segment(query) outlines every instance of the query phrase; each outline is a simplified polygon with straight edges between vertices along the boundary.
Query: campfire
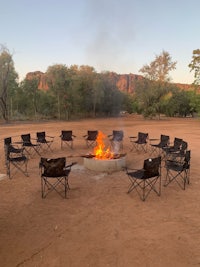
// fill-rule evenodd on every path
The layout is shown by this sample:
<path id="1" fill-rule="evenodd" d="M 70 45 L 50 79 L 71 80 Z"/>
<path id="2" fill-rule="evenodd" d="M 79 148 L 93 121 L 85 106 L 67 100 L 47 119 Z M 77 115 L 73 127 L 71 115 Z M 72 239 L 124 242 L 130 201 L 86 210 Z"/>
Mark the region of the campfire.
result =
<path id="1" fill-rule="evenodd" d="M 100 131 L 98 132 L 97 141 L 97 145 L 94 147 L 93 154 L 85 155 L 84 158 L 84 163 L 85 167 L 91 170 L 98 171 L 105 171 L 109 172 L 122 170 L 126 165 L 126 163 L 125 158 L 126 154 L 120 154 L 119 151 L 116 154 L 116 149 L 114 150 L 115 152 L 112 151 L 110 147 L 106 147 L 104 140 L 106 139 L 106 135 Z"/>
<path id="2" fill-rule="evenodd" d="M 109 147 L 107 149 L 105 144 L 104 141 L 106 137 L 100 130 L 98 133 L 97 139 L 96 142 L 97 140 L 97 145 L 94 149 L 94 157 L 97 159 L 112 159 L 114 158 L 114 154 Z"/>

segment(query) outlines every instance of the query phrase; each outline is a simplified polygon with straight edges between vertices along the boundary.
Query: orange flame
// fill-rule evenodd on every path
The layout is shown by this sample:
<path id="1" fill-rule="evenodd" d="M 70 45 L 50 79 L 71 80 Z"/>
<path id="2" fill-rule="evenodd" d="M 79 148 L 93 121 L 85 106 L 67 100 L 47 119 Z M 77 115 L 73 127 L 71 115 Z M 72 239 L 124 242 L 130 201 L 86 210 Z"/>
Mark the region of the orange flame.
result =
<path id="1" fill-rule="evenodd" d="M 97 145 L 98 146 L 94 147 L 94 154 L 96 159 L 112 159 L 114 155 L 110 150 L 109 148 L 105 149 L 104 139 L 106 138 L 106 134 L 105 136 L 101 131 L 98 132 L 97 141 L 96 139 L 97 143 Z"/>

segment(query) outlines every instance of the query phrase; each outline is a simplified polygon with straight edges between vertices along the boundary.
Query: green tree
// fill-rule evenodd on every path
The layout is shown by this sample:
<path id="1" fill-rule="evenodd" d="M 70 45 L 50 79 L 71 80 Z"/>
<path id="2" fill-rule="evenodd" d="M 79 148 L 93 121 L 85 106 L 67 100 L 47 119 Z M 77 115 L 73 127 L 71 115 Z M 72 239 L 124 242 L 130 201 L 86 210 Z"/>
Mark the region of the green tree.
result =
<path id="1" fill-rule="evenodd" d="M 145 78 L 156 81 L 164 82 L 168 82 L 170 81 L 169 72 L 175 69 L 176 67 L 177 62 L 173 62 L 171 57 L 169 53 L 166 51 L 161 51 L 163 52 L 159 55 L 156 55 L 155 60 L 154 60 L 148 65 L 144 65 L 139 71 L 144 74 Z"/>
<path id="2" fill-rule="evenodd" d="M 38 91 L 39 80 L 38 78 L 34 78 L 32 79 L 24 79 L 21 84 L 22 89 L 25 93 L 27 97 L 27 100 L 29 104 L 29 107 L 30 115 L 34 114 L 35 119 L 37 118 L 38 110 L 38 101 L 39 89 Z"/>
<path id="3" fill-rule="evenodd" d="M 66 107 L 65 103 L 66 99 L 65 96 L 66 92 L 66 88 L 67 88 L 69 83 L 67 75 L 68 71 L 68 69 L 65 65 L 61 64 L 56 64 L 49 67 L 48 66 L 47 73 L 47 77 L 48 83 L 50 90 L 55 97 L 56 97 L 57 107 L 58 118 L 61 119 L 63 113 L 64 115 L 65 113 L 65 107 Z"/>
<path id="4" fill-rule="evenodd" d="M 194 84 L 199 85 L 200 81 L 200 49 L 195 49 L 197 50 L 193 50 L 193 54 L 191 62 L 188 66 L 190 69 L 190 71 L 194 71 Z"/>
<path id="5" fill-rule="evenodd" d="M 145 118 L 146 117 L 153 117 L 157 115 L 160 119 L 160 116 L 163 111 L 164 100 L 169 91 L 169 84 L 167 83 L 163 83 L 155 81 L 152 81 L 148 79 L 144 79 L 142 80 L 137 82 L 136 87 L 136 97 L 138 101 L 138 106 L 139 110 L 141 110 Z"/>
<path id="6" fill-rule="evenodd" d="M 14 68 L 14 63 L 12 57 L 12 56 L 9 51 L 5 46 L 1 45 L 0 52 L 0 105 L 2 116 L 5 121 L 9 121 L 9 104 L 8 102 L 9 90 L 12 90 L 16 85 L 16 81 L 18 77 L 18 76 Z"/>
<path id="7" fill-rule="evenodd" d="M 191 97 L 189 93 L 189 92 L 181 90 L 174 90 L 171 97 L 168 101 L 166 108 L 166 114 L 169 116 L 177 116 L 186 117 L 187 115 L 191 115 L 193 111 L 192 110 L 190 102 Z"/>

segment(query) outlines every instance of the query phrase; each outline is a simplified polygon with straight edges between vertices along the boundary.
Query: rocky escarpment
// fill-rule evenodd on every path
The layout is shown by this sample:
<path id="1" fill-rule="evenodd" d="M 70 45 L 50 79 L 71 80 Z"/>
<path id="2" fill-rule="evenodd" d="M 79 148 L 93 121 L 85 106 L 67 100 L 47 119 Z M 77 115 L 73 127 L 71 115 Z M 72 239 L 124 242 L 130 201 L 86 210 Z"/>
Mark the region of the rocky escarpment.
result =
<path id="1" fill-rule="evenodd" d="M 131 94 L 135 92 L 135 88 L 136 84 L 137 81 L 143 79 L 143 76 L 130 73 L 131 74 L 119 74 L 112 72 L 109 73 L 111 80 L 112 78 L 115 84 L 116 84 L 118 89 L 121 91 Z M 27 73 L 26 78 L 27 79 L 32 79 L 36 78 L 40 80 L 39 81 L 38 89 L 41 90 L 47 91 L 48 89 L 47 77 L 46 74 L 40 71 L 34 71 L 36 72 L 31 72 Z M 189 90 L 191 89 L 191 85 L 189 84 L 174 83 L 179 88 L 183 90 Z"/>

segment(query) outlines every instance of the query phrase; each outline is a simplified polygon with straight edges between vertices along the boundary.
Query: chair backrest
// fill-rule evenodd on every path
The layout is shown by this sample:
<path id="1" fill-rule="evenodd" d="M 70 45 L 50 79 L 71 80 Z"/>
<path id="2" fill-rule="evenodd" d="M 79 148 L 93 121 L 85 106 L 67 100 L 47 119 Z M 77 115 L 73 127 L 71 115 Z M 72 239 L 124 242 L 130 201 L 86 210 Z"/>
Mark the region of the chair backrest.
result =
<path id="1" fill-rule="evenodd" d="M 96 130 L 88 130 L 88 135 L 87 140 L 95 141 L 96 140 L 98 135 L 98 131 Z"/>
<path id="2" fill-rule="evenodd" d="M 151 177 L 158 176 L 160 174 L 161 158 L 162 157 L 157 157 L 155 158 L 151 158 L 144 160 L 144 165 L 143 167 L 145 171 L 144 174 L 145 177 Z"/>
<path id="3" fill-rule="evenodd" d="M 61 139 L 64 141 L 72 141 L 73 140 L 72 135 L 72 130 L 62 130 L 61 133 Z"/>
<path id="4" fill-rule="evenodd" d="M 31 138 L 30 134 L 25 134 L 21 135 L 21 136 L 23 143 L 24 144 L 31 143 Z"/>
<path id="5" fill-rule="evenodd" d="M 138 143 L 144 144 L 147 143 L 148 133 L 146 133 L 138 132 Z"/>
<path id="6" fill-rule="evenodd" d="M 45 158 L 41 158 L 40 165 L 40 167 L 43 167 L 43 171 L 42 175 L 48 177 L 56 177 L 63 176 L 65 175 L 65 171 L 64 169 L 66 165 L 66 159 L 65 157 L 61 157 L 59 158 L 50 158 L 52 159 Z"/>
<path id="7" fill-rule="evenodd" d="M 43 132 L 38 132 L 36 133 L 37 139 L 38 142 L 43 141 L 45 141 L 46 134 L 43 130 Z"/>
<path id="8" fill-rule="evenodd" d="M 161 133 L 160 143 L 162 147 L 163 145 L 163 147 L 168 145 L 169 143 L 170 137 L 166 135 L 162 135 Z"/>
<path id="9" fill-rule="evenodd" d="M 124 136 L 124 134 L 122 130 L 113 130 L 113 140 L 116 141 L 122 141 Z"/>
<path id="10" fill-rule="evenodd" d="M 181 148 L 182 153 L 183 152 L 187 150 L 188 146 L 188 143 L 186 141 L 182 141 Z"/>
<path id="11" fill-rule="evenodd" d="M 10 155 L 11 153 L 18 154 L 23 152 L 23 149 L 21 148 L 14 147 L 12 144 L 12 138 L 10 137 L 6 138 L 4 140 L 4 147 L 6 159 L 9 159 L 10 157 Z"/>
<path id="12" fill-rule="evenodd" d="M 173 147 L 176 149 L 180 149 L 180 148 L 182 144 L 183 139 L 182 141 L 182 139 L 178 138 L 175 137 L 174 139 L 174 143 Z"/>
<path id="13" fill-rule="evenodd" d="M 191 155 L 191 151 L 189 150 L 187 150 L 185 154 L 184 163 L 184 168 L 189 168 L 190 164 Z"/>
<path id="14" fill-rule="evenodd" d="M 12 138 L 10 137 L 6 137 L 8 138 L 4 138 L 4 145 L 6 146 L 11 145 L 12 141 Z"/>

